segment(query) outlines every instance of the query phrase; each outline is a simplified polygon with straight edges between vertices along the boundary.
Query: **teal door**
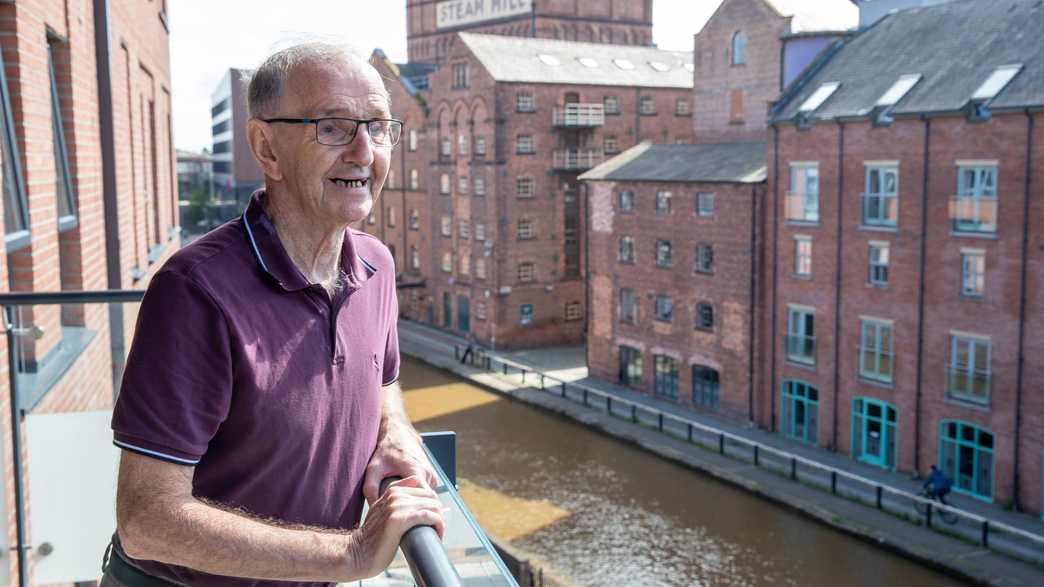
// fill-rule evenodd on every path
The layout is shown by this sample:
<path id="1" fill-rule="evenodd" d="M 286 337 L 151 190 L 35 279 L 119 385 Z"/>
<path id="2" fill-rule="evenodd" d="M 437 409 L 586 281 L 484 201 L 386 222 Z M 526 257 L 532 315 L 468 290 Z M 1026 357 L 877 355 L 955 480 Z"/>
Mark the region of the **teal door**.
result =
<path id="1" fill-rule="evenodd" d="M 812 444 L 817 444 L 818 430 L 818 390 L 814 387 L 803 382 L 794 380 L 784 380 L 782 386 L 780 420 L 784 434 L 788 437 Z"/>
<path id="2" fill-rule="evenodd" d="M 470 332 L 469 300 L 466 296 L 458 296 L 457 312 L 458 322 L 458 330 L 464 332 Z"/>
<path id="3" fill-rule="evenodd" d="M 452 327 L 453 324 L 452 319 L 452 306 L 451 297 L 448 292 L 443 292 L 443 327 L 448 329 Z"/>
<path id="4" fill-rule="evenodd" d="M 895 470 L 895 449 L 897 414 L 896 410 L 888 403 L 870 398 L 855 398 L 853 402 L 852 455 L 859 460 L 889 470 Z"/>

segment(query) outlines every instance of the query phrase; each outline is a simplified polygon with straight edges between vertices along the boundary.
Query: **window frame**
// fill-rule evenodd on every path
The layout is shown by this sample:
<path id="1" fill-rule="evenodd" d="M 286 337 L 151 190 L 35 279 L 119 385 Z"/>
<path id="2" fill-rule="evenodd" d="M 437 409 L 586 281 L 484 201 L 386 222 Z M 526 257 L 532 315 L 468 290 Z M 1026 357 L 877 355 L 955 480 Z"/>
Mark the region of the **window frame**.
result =
<path id="1" fill-rule="evenodd" d="M 535 318 L 535 308 L 533 304 L 521 304 L 519 307 L 519 323 L 524 326 L 532 324 Z"/>
<path id="2" fill-rule="evenodd" d="M 887 163 L 889 164 L 864 164 L 864 187 L 862 207 L 862 226 L 893 228 L 898 227 L 899 201 L 899 164 Z M 892 190 L 888 192 L 885 188 L 887 174 L 891 174 L 894 178 Z M 872 177 L 876 172 L 878 180 L 878 191 L 872 191 Z M 877 202 L 878 216 L 871 215 L 872 202 Z M 889 218 L 889 212 L 890 207 L 894 213 L 894 218 Z M 893 206 L 889 206 L 890 202 Z"/>
<path id="3" fill-rule="evenodd" d="M 812 235 L 794 235 L 794 276 L 802 278 L 811 278 L 812 264 Z"/>
<path id="4" fill-rule="evenodd" d="M 697 245 L 695 252 L 695 272 L 708 275 L 714 274 L 714 258 L 713 245 L 709 243 L 701 243 Z"/>
<path id="5" fill-rule="evenodd" d="M 654 357 L 654 379 L 653 392 L 656 397 L 674 399 L 678 399 L 678 391 L 680 376 L 680 361 L 672 356 L 663 354 L 656 354 Z"/>
<path id="6" fill-rule="evenodd" d="M 532 134 L 518 134 L 516 137 L 516 146 L 515 153 L 519 155 L 528 155 L 536 153 L 535 146 L 535 140 Z"/>
<path id="7" fill-rule="evenodd" d="M 890 243 L 883 241 L 872 241 L 868 243 L 868 284 L 878 287 L 884 287 L 888 285 L 889 279 L 890 257 Z M 882 251 L 884 260 L 882 260 Z"/>
<path id="8" fill-rule="evenodd" d="M 711 192 L 698 192 L 696 195 L 696 203 L 695 212 L 697 217 L 713 217 L 715 212 L 715 194 Z"/>
<path id="9" fill-rule="evenodd" d="M 671 242 L 665 239 L 656 239 L 655 251 L 656 267 L 661 268 L 668 268 L 672 266 Z M 662 256 L 661 251 L 666 251 Z"/>
<path id="10" fill-rule="evenodd" d="M 672 212 L 672 190 L 657 190 L 655 197 L 655 212 L 657 216 L 669 216 Z"/>
<path id="11" fill-rule="evenodd" d="M 654 319 L 657 321 L 668 323 L 672 322 L 673 314 L 673 300 L 669 295 L 663 294 L 657 294 L 654 299 Z"/>
<path id="12" fill-rule="evenodd" d="M 618 296 L 618 321 L 624 323 L 634 325 L 638 324 L 638 301 L 633 289 L 629 288 L 620 288 Z"/>
<path id="13" fill-rule="evenodd" d="M 47 46 L 49 75 L 51 95 L 51 111 L 56 171 L 64 193 L 57 193 L 58 231 L 63 232 L 76 228 L 78 224 L 76 197 L 73 185 L 62 116 L 61 102 L 57 82 L 57 77 L 53 54 L 53 45 L 49 42 Z M 61 215 L 62 203 L 68 208 L 69 214 Z"/>
<path id="14" fill-rule="evenodd" d="M 953 233 L 979 234 L 996 234 L 998 227 L 996 209 L 998 205 L 999 169 L 996 163 L 959 163 L 957 165 L 957 192 L 954 198 L 951 213 Z M 994 217 L 991 225 L 982 219 L 984 205 L 994 207 Z M 959 211 L 969 206 L 973 209 L 975 218 L 969 219 L 958 218 Z M 965 171 L 972 171 L 975 177 L 972 188 L 966 186 Z M 992 186 L 983 186 L 985 175 L 991 176 Z"/>
<path id="15" fill-rule="evenodd" d="M 858 368 L 858 374 L 860 378 L 872 381 L 889 384 L 894 383 L 895 361 L 895 342 L 894 325 L 892 321 L 874 318 L 862 317 L 860 321 L 860 334 Z M 887 357 L 887 374 L 881 366 Z"/>
<path id="16" fill-rule="evenodd" d="M 746 35 L 742 30 L 738 30 L 733 34 L 730 44 L 730 66 L 746 65 Z"/>
<path id="17" fill-rule="evenodd" d="M 991 402 L 992 382 L 992 342 L 990 338 L 968 333 L 951 332 L 951 342 L 950 357 L 947 368 L 946 394 L 948 398 L 980 405 L 989 406 Z M 979 347 L 985 347 L 985 368 L 979 368 L 977 357 Z M 976 393 L 976 377 L 984 377 L 983 394 Z M 961 353 L 960 348 L 963 342 L 968 347 L 964 352 L 967 364 L 963 365 L 958 360 Z M 967 384 L 964 389 L 955 389 L 960 386 L 958 382 L 962 374 Z"/>
<path id="18" fill-rule="evenodd" d="M 980 299 L 985 297 L 985 259 L 986 253 L 984 249 L 961 249 L 961 296 L 967 298 Z M 969 260 L 978 259 L 977 265 L 981 265 L 981 267 L 969 268 Z M 973 287 L 969 288 L 969 281 L 974 282 Z"/>
<path id="19" fill-rule="evenodd" d="M 624 264 L 635 264 L 634 245 L 634 238 L 625 234 L 618 240 L 618 253 L 617 262 Z"/>
<path id="20" fill-rule="evenodd" d="M 522 113 L 532 113 L 536 112 L 535 97 L 531 92 L 517 92 L 515 98 L 515 112 Z"/>
<path id="21" fill-rule="evenodd" d="M 820 220 L 820 178 L 818 162 L 790 162 L 789 167 L 789 177 L 787 197 L 787 205 L 785 205 L 784 215 L 787 222 L 818 224 Z M 803 177 L 804 192 L 796 192 L 798 175 Z M 809 172 L 814 172 L 815 179 L 814 190 L 809 190 Z M 799 210 L 799 215 L 793 213 Z"/>
<path id="22" fill-rule="evenodd" d="M 21 155 L 18 145 L 6 72 L 6 61 L 0 51 L 0 105 L 2 111 L 3 140 L 2 151 L 4 184 L 9 176 L 13 183 L 3 187 L 5 212 L 13 205 L 12 217 L 17 223 L 12 227 L 10 222 L 5 222 L 5 248 L 8 253 L 16 251 L 29 245 L 31 241 L 29 211 L 25 181 L 22 166 Z"/>
<path id="23" fill-rule="evenodd" d="M 634 212 L 635 208 L 635 196 L 633 190 L 622 190 L 618 192 L 617 203 L 619 212 L 629 214 Z"/>
<path id="24" fill-rule="evenodd" d="M 816 365 L 815 310 L 809 307 L 794 305 L 787 305 L 787 325 L 785 349 L 786 360 L 793 363 L 811 366 Z M 799 338 L 805 349 L 811 349 L 810 353 L 799 353 L 792 350 L 795 344 Z"/>

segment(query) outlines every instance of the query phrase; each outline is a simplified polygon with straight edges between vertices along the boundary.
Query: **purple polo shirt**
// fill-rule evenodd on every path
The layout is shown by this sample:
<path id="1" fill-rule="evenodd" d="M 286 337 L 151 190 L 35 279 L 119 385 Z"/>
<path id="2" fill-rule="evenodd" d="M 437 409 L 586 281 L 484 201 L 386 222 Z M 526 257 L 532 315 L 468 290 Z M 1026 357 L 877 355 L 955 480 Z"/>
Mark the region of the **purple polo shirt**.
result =
<path id="1" fill-rule="evenodd" d="M 175 254 L 154 276 L 142 303 L 113 418 L 114 443 L 122 449 L 179 464 L 194 465 L 193 494 L 269 519 L 347 530 L 358 524 L 363 504 L 362 487 L 364 471 L 376 444 L 381 409 L 380 388 L 398 378 L 397 304 L 393 260 L 387 248 L 373 236 L 347 229 L 341 254 L 348 285 L 332 301 L 321 287 L 310 283 L 291 261 L 263 207 L 264 191 L 255 192 L 243 216 L 212 231 Z M 151 561 L 130 561 L 150 574 L 191 585 L 307 585 L 311 584 L 232 579 Z"/>

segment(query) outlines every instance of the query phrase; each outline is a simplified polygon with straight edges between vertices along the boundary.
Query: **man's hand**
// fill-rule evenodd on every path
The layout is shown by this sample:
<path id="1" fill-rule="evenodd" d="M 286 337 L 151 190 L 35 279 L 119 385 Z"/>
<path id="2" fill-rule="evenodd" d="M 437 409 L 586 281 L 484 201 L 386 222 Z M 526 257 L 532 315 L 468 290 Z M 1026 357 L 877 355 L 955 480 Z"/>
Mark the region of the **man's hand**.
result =
<path id="1" fill-rule="evenodd" d="M 386 477 L 415 477 L 418 482 L 432 489 L 437 485 L 437 477 L 423 450 L 421 439 L 409 423 L 403 420 L 389 419 L 383 422 L 377 446 L 368 464 L 365 472 L 363 490 L 364 496 L 371 505 L 378 501 L 379 485 Z"/>

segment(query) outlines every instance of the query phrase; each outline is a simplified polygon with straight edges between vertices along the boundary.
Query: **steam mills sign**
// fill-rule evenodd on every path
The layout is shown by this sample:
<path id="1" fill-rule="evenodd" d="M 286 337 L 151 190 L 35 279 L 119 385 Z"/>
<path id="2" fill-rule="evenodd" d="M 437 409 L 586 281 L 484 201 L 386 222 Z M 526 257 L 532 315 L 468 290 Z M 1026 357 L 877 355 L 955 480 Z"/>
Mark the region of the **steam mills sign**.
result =
<path id="1" fill-rule="evenodd" d="M 532 0 L 446 0 L 437 4 L 437 28 L 441 29 L 510 17 L 532 12 Z"/>

